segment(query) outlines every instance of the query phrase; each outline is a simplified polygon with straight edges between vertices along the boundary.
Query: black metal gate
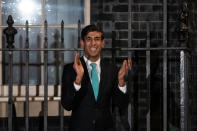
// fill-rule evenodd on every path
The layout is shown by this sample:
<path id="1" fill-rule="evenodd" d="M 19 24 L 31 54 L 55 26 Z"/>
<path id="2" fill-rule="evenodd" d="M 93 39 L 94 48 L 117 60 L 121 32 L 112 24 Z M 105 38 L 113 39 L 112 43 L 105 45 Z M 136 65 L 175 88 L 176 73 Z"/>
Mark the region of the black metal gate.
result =
<path id="1" fill-rule="evenodd" d="M 145 38 L 146 44 L 146 48 L 133 48 L 132 45 L 131 31 L 132 31 L 131 25 L 129 25 L 128 30 L 128 41 L 129 45 L 128 48 L 104 48 L 104 50 L 112 52 L 112 60 L 115 61 L 115 51 L 128 52 L 128 58 L 140 59 L 133 56 L 134 52 L 141 52 L 145 53 L 146 84 L 147 94 L 147 106 L 146 119 L 146 131 L 151 131 L 151 121 L 152 117 L 151 108 L 151 100 L 152 96 L 151 90 L 152 86 L 151 69 L 151 52 L 161 52 L 162 64 L 162 112 L 161 117 L 162 115 L 162 131 L 166 131 L 169 130 L 168 105 L 169 95 L 168 80 L 169 82 L 168 73 L 168 64 L 169 59 L 168 54 L 170 52 L 177 52 L 178 56 L 178 64 L 179 68 L 178 72 L 178 76 L 179 104 L 180 114 L 178 130 L 183 131 L 188 131 L 188 89 L 189 85 L 188 81 L 189 67 L 189 50 L 186 46 L 180 47 L 167 47 L 167 2 L 168 1 L 164 0 L 163 7 L 163 12 L 165 12 L 163 18 L 163 47 L 155 48 L 151 47 L 150 33 L 149 24 L 147 24 L 147 37 Z M 48 59 L 48 52 L 53 52 L 57 51 L 60 57 L 61 64 L 60 72 L 62 72 L 62 68 L 64 64 L 64 53 L 68 51 L 82 51 L 82 48 L 66 48 L 62 47 L 54 48 L 48 48 L 48 32 L 47 21 L 45 21 L 44 28 L 44 48 L 29 48 L 29 30 L 29 26 L 27 21 L 26 24 L 26 39 L 25 48 L 14 48 L 14 35 L 18 32 L 13 26 L 13 21 L 11 15 L 8 18 L 8 27 L 4 31 L 8 45 L 7 44 L 7 48 L 0 49 L 0 51 L 4 52 L 8 52 L 9 57 L 9 88 L 8 111 L 8 127 L 9 131 L 13 131 L 13 107 L 14 103 L 13 90 L 13 52 L 25 52 L 25 84 L 26 88 L 25 105 L 25 125 L 26 131 L 30 130 L 29 129 L 29 74 L 32 72 L 29 72 L 29 52 L 43 52 L 44 59 L 43 63 L 44 71 L 44 98 L 43 113 L 44 121 L 43 123 L 44 131 L 47 131 L 48 124 L 47 120 L 48 114 Z M 133 130 L 138 131 L 139 122 L 138 115 L 138 92 L 138 88 L 134 87 L 130 102 L 131 102 L 128 112 L 128 119 L 130 126 L 130 130 L 133 131 Z M 64 110 L 61 105 L 60 110 L 60 127 L 61 131 L 63 131 L 64 127 Z M 61 37 L 61 45 L 64 45 L 64 23 L 62 20 L 61 27 L 61 31 L 60 35 Z M 78 43 L 80 40 L 80 28 L 81 26 L 79 21 L 78 28 Z M 128 84 L 132 85 L 131 81 L 133 82 L 132 78 L 128 75 Z M 131 13 L 131 6 L 129 6 L 128 12 Z M 127 23 L 131 23 L 131 18 L 130 16 Z M 184 35 L 188 32 L 183 31 Z M 180 41 L 183 43 L 185 41 Z M 131 14 L 128 15 L 131 16 Z"/>

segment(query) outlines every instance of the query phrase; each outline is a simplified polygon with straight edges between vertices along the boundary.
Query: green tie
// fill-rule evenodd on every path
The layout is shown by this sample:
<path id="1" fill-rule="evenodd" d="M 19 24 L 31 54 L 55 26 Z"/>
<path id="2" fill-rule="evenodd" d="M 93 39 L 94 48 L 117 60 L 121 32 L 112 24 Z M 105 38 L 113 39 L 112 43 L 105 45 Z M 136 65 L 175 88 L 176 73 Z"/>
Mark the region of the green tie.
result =
<path id="1" fill-rule="evenodd" d="M 92 85 L 94 93 L 95 99 L 97 100 L 99 85 L 98 74 L 96 68 L 96 63 L 92 63 L 90 64 L 92 68 L 91 73 L 91 77 Z"/>

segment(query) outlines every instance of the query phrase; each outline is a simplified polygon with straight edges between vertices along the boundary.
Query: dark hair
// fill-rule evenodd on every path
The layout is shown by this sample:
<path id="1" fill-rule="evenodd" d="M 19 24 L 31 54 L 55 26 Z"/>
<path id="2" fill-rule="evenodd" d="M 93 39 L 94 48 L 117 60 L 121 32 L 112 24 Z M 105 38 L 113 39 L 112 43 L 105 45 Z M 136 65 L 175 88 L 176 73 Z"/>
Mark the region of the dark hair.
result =
<path id="1" fill-rule="evenodd" d="M 81 34 L 81 39 L 84 40 L 85 40 L 85 36 L 90 32 L 94 32 L 94 31 L 102 33 L 101 34 L 101 38 L 103 41 L 104 38 L 102 30 L 98 27 L 96 25 L 92 24 L 93 25 L 88 25 L 82 29 Z"/>

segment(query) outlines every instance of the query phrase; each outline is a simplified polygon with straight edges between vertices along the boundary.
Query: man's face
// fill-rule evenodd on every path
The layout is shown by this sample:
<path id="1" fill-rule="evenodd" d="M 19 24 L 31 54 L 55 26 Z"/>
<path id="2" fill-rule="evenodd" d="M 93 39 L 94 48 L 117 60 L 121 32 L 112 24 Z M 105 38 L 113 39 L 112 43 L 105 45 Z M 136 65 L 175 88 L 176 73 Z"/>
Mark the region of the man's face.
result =
<path id="1" fill-rule="evenodd" d="M 92 31 L 94 32 L 89 32 L 85 37 L 84 42 L 82 39 L 81 41 L 81 45 L 83 49 L 84 47 L 85 56 L 90 60 L 94 62 L 95 61 L 99 59 L 100 55 L 100 53 L 102 49 L 104 46 L 104 40 L 102 40 L 101 36 L 101 32 Z"/>

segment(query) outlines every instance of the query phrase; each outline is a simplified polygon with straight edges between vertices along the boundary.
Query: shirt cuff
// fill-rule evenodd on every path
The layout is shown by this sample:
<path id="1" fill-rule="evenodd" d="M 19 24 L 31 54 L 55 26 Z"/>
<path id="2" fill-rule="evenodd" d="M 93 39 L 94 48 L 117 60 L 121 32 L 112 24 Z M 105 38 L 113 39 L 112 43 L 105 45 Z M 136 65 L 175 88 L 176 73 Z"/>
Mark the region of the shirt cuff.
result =
<path id="1" fill-rule="evenodd" d="M 121 86 L 118 85 L 119 89 L 125 94 L 127 90 L 127 86 L 126 85 L 121 87 Z"/>
<path id="2" fill-rule="evenodd" d="M 74 84 L 74 87 L 76 91 L 80 91 L 79 90 L 81 87 L 81 85 L 78 85 L 74 83 L 76 82 L 72 83 Z"/>

